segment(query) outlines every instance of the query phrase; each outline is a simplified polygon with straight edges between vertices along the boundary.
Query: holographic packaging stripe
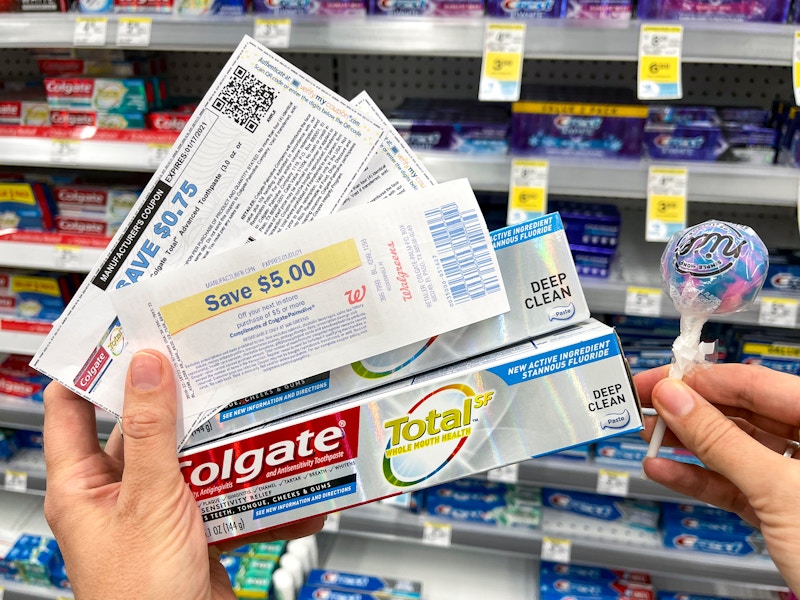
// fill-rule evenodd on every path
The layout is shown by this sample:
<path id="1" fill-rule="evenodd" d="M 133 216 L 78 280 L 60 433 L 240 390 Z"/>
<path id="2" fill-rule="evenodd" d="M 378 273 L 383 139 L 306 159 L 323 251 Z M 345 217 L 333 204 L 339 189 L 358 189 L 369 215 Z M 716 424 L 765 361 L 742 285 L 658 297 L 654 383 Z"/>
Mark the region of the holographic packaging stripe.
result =
<path id="1" fill-rule="evenodd" d="M 608 437 L 642 430 L 641 410 L 616 335 L 610 327 L 592 320 L 567 330 L 379 388 L 270 425 L 186 451 L 179 456 L 182 473 L 199 506 L 209 543 L 215 542 L 415 490 Z"/>
<path id="2" fill-rule="evenodd" d="M 560 217 L 557 212 L 543 217 L 490 232 L 511 308 L 509 312 L 432 338 L 357 362 L 231 403 L 194 431 L 185 447 L 192 447 L 369 389 L 491 351 L 590 319 L 590 312 L 585 300 Z"/>

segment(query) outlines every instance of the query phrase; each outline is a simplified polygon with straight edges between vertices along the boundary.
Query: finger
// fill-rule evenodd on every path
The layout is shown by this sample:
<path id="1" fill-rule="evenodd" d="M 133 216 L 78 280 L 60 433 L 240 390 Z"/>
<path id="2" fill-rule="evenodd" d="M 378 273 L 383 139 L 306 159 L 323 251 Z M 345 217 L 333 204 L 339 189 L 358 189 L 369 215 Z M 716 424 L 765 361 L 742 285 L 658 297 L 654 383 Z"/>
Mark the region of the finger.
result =
<path id="1" fill-rule="evenodd" d="M 777 371 L 758 365 L 726 364 L 717 364 L 693 370 L 685 376 L 684 381 L 710 402 L 719 405 L 726 414 L 743 417 L 755 423 L 760 427 L 773 433 L 796 439 L 797 428 L 800 424 L 800 405 L 797 401 L 798 377 L 793 375 Z"/>
<path id="2" fill-rule="evenodd" d="M 116 424 L 108 438 L 105 445 L 105 450 L 108 455 L 124 464 L 123 441 L 119 424 Z"/>
<path id="3" fill-rule="evenodd" d="M 651 395 L 654 406 L 669 428 L 682 442 L 684 446 L 710 468 L 728 479 L 748 497 L 759 497 L 772 488 L 776 480 L 775 472 L 782 457 L 757 442 L 691 388 L 681 381 L 667 378 L 655 386 Z"/>
<path id="4" fill-rule="evenodd" d="M 325 516 L 313 517 L 284 526 L 261 531 L 255 534 L 235 539 L 213 544 L 220 552 L 227 552 L 248 544 L 270 542 L 280 540 L 289 540 L 308 536 L 319 532 L 325 524 Z"/>
<path id="5" fill-rule="evenodd" d="M 141 496 L 151 493 L 174 490 L 177 478 L 182 482 L 178 465 L 176 434 L 177 396 L 175 379 L 168 359 L 158 352 L 147 350 L 134 354 L 128 372 L 121 424 L 124 446 L 125 466 L 122 483 L 123 490 L 135 496 Z"/>
<path id="6" fill-rule="evenodd" d="M 643 468 L 648 478 L 678 493 L 691 497 L 736 514 L 755 527 L 760 527 L 760 522 L 753 509 L 746 498 L 738 488 L 726 478 L 719 474 L 696 465 L 678 462 L 663 458 L 648 458 L 643 461 Z"/>
<path id="7" fill-rule="evenodd" d="M 56 476 L 64 469 L 76 464 L 90 456 L 101 452 L 97 431 L 95 408 L 92 404 L 56 382 L 52 382 L 47 387 L 44 394 L 44 443 L 47 477 Z"/>
<path id="8" fill-rule="evenodd" d="M 651 396 L 653 388 L 657 383 L 663 379 L 667 378 L 669 371 L 669 365 L 658 367 L 637 373 L 633 378 L 636 389 L 643 406 L 652 406 L 651 400 Z"/>

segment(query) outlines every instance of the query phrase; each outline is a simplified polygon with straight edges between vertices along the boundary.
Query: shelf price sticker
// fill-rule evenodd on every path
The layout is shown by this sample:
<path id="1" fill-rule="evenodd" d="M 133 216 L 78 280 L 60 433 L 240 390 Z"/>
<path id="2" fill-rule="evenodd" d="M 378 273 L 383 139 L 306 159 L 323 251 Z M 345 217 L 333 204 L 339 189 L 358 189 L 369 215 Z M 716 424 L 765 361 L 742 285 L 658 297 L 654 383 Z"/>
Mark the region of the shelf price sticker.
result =
<path id="1" fill-rule="evenodd" d="M 553 538 L 545 535 L 542 540 L 541 560 L 568 564 L 571 560 L 571 541 L 568 539 Z"/>
<path id="2" fill-rule="evenodd" d="M 289 48 L 291 30 L 291 20 L 287 19 L 268 19 L 256 18 L 254 28 L 254 38 L 260 43 L 270 48 Z"/>
<path id="3" fill-rule="evenodd" d="M 759 325 L 785 327 L 795 327 L 797 323 L 798 309 L 799 303 L 797 299 L 790 298 L 768 297 L 761 296 L 759 299 L 759 314 L 758 321 Z"/>
<path id="4" fill-rule="evenodd" d="M 659 317 L 661 314 L 661 308 L 663 293 L 661 289 L 657 288 L 652 288 L 631 286 L 627 288 L 626 295 L 624 313 L 627 315 L 633 315 L 653 317 Z"/>
<path id="5" fill-rule="evenodd" d="M 150 45 L 152 29 L 152 18 L 148 17 L 121 17 L 117 22 L 116 45 L 121 46 L 146 47 Z"/>
<path id="6" fill-rule="evenodd" d="M 149 143 L 147 146 L 147 164 L 152 168 L 157 168 L 163 162 L 172 146 L 168 144 Z"/>
<path id="7" fill-rule="evenodd" d="M 75 245 L 58 244 L 54 246 L 53 263 L 55 269 L 68 271 L 75 270 L 79 268 L 82 251 L 82 247 Z"/>
<path id="8" fill-rule="evenodd" d="M 598 473 L 597 487 L 596 489 L 597 493 L 611 495 L 621 497 L 627 497 L 629 492 L 630 474 L 626 471 L 618 471 L 614 470 L 600 469 Z"/>
<path id="9" fill-rule="evenodd" d="M 684 168 L 672 168 L 650 167 L 648 174 L 647 193 L 646 228 L 646 242 L 666 242 L 677 232 L 683 230 L 686 226 L 687 195 L 688 181 L 688 170 Z"/>
<path id="10" fill-rule="evenodd" d="M 485 33 L 481 72 L 481 78 L 479 86 L 479 101 L 495 101 L 506 102 L 519 100 L 521 88 L 521 81 L 525 43 L 525 24 L 521 23 L 508 24 L 492 23 L 487 23 Z"/>
<path id="11" fill-rule="evenodd" d="M 542 216 L 547 213 L 547 203 L 549 168 L 548 160 L 534 160 L 512 159 L 507 218 L 507 226 L 523 222 L 530 219 Z"/>
<path id="12" fill-rule="evenodd" d="M 452 528 L 450 524 L 425 521 L 423 528 L 423 533 L 422 540 L 423 544 L 444 547 L 450 547 L 452 536 Z"/>
<path id="13" fill-rule="evenodd" d="M 800 30 L 794 31 L 793 46 L 792 75 L 795 103 L 800 106 Z"/>
<path id="14" fill-rule="evenodd" d="M 105 46 L 107 37 L 107 25 L 108 21 L 106 17 L 77 17 L 75 21 L 75 26 L 73 36 L 73 45 L 78 46 Z"/>
<path id="15" fill-rule="evenodd" d="M 21 492 L 26 492 L 28 488 L 28 475 L 25 471 L 5 470 L 4 489 L 8 491 Z"/>
<path id="16" fill-rule="evenodd" d="M 512 484 L 516 484 L 519 479 L 519 465 L 515 463 L 492 469 L 487 472 L 487 479 L 491 481 Z"/>
<path id="17" fill-rule="evenodd" d="M 60 139 L 52 138 L 51 145 L 50 159 L 52 163 L 74 163 L 78 162 L 80 148 L 80 144 L 79 140 L 67 139 Z"/>
<path id="18" fill-rule="evenodd" d="M 338 532 L 340 528 L 341 516 L 340 512 L 334 512 L 326 515 L 325 521 L 322 530 L 326 532 L 334 533 Z"/>
<path id="19" fill-rule="evenodd" d="M 682 87 L 681 62 L 683 27 L 678 25 L 663 26 L 659 25 L 642 25 L 640 30 L 637 96 L 640 100 L 659 100 L 678 99 L 682 98 Z"/>

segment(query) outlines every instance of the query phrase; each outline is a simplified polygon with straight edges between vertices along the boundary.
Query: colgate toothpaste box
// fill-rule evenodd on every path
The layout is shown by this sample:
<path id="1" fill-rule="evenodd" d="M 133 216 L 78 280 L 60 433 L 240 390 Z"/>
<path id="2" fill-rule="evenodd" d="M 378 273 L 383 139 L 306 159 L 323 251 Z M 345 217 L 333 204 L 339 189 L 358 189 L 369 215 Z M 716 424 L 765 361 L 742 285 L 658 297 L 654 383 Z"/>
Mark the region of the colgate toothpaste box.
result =
<path id="1" fill-rule="evenodd" d="M 367 15 L 384 16 L 437 16 L 460 17 L 482 17 L 484 13 L 484 5 L 483 0 L 366 0 Z"/>
<path id="2" fill-rule="evenodd" d="M 487 16 L 515 19 L 553 19 L 562 18 L 565 14 L 567 0 L 487 0 L 486 7 L 486 12 Z"/>
<path id="3" fill-rule="evenodd" d="M 716 20 L 766 22 L 785 22 L 787 18 L 790 4 L 790 0 L 639 0 L 637 14 L 640 19 L 697 20 Z"/>
<path id="4" fill-rule="evenodd" d="M 84 215 L 105 216 L 113 220 L 120 221 L 125 217 L 137 200 L 141 189 L 135 186 L 119 186 L 109 187 L 92 185 L 68 184 L 53 187 L 53 193 L 59 213 L 67 213 L 77 215 Z"/>
<path id="5" fill-rule="evenodd" d="M 52 109 L 85 109 L 109 113 L 125 114 L 130 113 L 145 113 L 155 101 L 154 90 L 151 79 L 137 78 L 48 77 L 44 82 L 48 103 Z"/>
<path id="6" fill-rule="evenodd" d="M 143 113 L 132 113 L 120 114 L 80 109 L 51 109 L 49 113 L 51 125 L 63 127 L 96 127 L 102 129 L 145 129 L 145 119 Z"/>
<path id="7" fill-rule="evenodd" d="M 121 224 L 121 220 L 113 220 L 101 215 L 73 214 L 66 213 L 56 216 L 56 230 L 61 233 L 85 235 L 89 236 L 111 238 L 116 232 Z"/>
<path id="8" fill-rule="evenodd" d="M 147 114 L 146 119 L 147 126 L 151 129 L 159 131 L 169 131 L 180 132 L 192 116 L 192 111 L 185 111 L 170 110 L 166 111 L 154 111 Z"/>
<path id="9" fill-rule="evenodd" d="M 208 542 L 212 543 L 458 479 L 482 471 L 643 428 L 640 407 L 616 336 L 612 328 L 593 320 L 566 330 L 376 389 L 313 410 L 180 453 L 180 467 L 201 512 Z M 614 401 L 601 404 L 595 398 L 613 396 Z"/>
<path id="10" fill-rule="evenodd" d="M 556 212 L 543 217 L 491 232 L 492 241 L 512 309 L 505 314 L 376 356 L 370 357 L 344 367 L 231 403 L 193 433 L 187 445 L 193 446 L 303 410 L 396 380 L 434 369 L 587 320 L 590 314 L 572 258 L 560 217 Z"/>
<path id="11" fill-rule="evenodd" d="M 28 100 L 20 98 L 16 98 L 13 95 L 9 96 L 0 96 L 0 124 L 5 124 L 35 126 L 45 126 L 49 125 L 49 108 L 46 100 Z"/>

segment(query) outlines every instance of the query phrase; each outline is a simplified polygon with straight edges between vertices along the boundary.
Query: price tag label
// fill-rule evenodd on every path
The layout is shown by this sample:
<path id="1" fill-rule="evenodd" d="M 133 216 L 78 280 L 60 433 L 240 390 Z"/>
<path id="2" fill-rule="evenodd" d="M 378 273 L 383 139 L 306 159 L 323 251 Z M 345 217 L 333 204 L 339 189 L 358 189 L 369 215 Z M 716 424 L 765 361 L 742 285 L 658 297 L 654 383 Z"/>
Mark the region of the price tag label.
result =
<path id="1" fill-rule="evenodd" d="M 490 481 L 513 484 L 517 483 L 519 479 L 519 465 L 515 463 L 487 471 L 487 479 Z"/>
<path id="2" fill-rule="evenodd" d="M 291 30 L 291 20 L 287 19 L 262 19 L 258 18 L 255 20 L 254 33 L 254 37 L 257 41 L 270 48 L 289 48 Z"/>
<path id="3" fill-rule="evenodd" d="M 480 84 L 478 97 L 482 101 L 515 101 L 519 99 L 520 95 L 525 42 L 525 24 L 519 23 L 509 24 L 487 23 L 485 31 Z"/>
<path id="4" fill-rule="evenodd" d="M 172 145 L 162 144 L 150 143 L 147 145 L 148 151 L 147 165 L 155 169 L 160 165 L 166 157 Z"/>
<path id="5" fill-rule="evenodd" d="M 512 159 L 507 219 L 507 224 L 511 225 L 544 215 L 547 211 L 547 202 L 549 167 L 548 161 L 542 160 L 534 160 Z"/>
<path id="6" fill-rule="evenodd" d="M 58 270 L 73 271 L 78 269 L 80 262 L 81 254 L 83 249 L 79 246 L 71 245 L 56 245 L 54 249 L 54 268 Z"/>
<path id="7" fill-rule="evenodd" d="M 27 492 L 28 473 L 21 471 L 5 470 L 4 489 L 8 491 L 21 492 Z"/>
<path id="8" fill-rule="evenodd" d="M 339 531 L 340 527 L 341 516 L 339 512 L 334 512 L 326 515 L 326 519 L 324 524 L 322 530 L 328 532 L 335 533 Z"/>
<path id="9" fill-rule="evenodd" d="M 657 288 L 647 288 L 631 286 L 627 288 L 625 304 L 625 314 L 642 316 L 657 317 L 661 315 L 661 308 L 663 292 Z"/>
<path id="10" fill-rule="evenodd" d="M 77 17 L 75 21 L 75 27 L 73 37 L 73 45 L 78 46 L 105 46 L 107 37 L 107 25 L 108 21 L 106 17 Z"/>
<path id="11" fill-rule="evenodd" d="M 684 168 L 670 168 L 650 167 L 648 174 L 646 224 L 646 241 L 657 242 L 667 242 L 673 234 L 684 229 L 686 225 L 688 170 Z"/>
<path id="12" fill-rule="evenodd" d="M 545 535 L 542 540 L 541 560 L 564 563 L 569 563 L 571 559 L 571 541 L 567 539 L 552 538 Z"/>
<path id="13" fill-rule="evenodd" d="M 794 32 L 793 53 L 792 68 L 794 95 L 796 105 L 800 105 L 800 30 Z"/>
<path id="14" fill-rule="evenodd" d="M 785 327 L 795 327 L 797 323 L 798 309 L 798 299 L 784 298 L 768 297 L 760 296 L 759 325 Z"/>
<path id="15" fill-rule="evenodd" d="M 597 490 L 598 493 L 621 497 L 627 497 L 629 492 L 630 474 L 625 471 L 614 471 L 605 469 L 601 469 L 598 473 Z"/>
<path id="16" fill-rule="evenodd" d="M 452 527 L 448 524 L 428 521 L 424 523 L 422 540 L 423 544 L 444 547 L 449 547 L 451 543 L 452 533 Z"/>
<path id="17" fill-rule="evenodd" d="M 117 27 L 116 46 L 146 47 L 150 45 L 151 34 L 152 30 L 152 19 L 148 17 L 121 17 L 118 21 Z"/>
<path id="18" fill-rule="evenodd" d="M 638 82 L 637 88 L 639 100 L 655 100 L 678 99 L 682 98 L 682 87 L 681 64 L 683 26 L 642 25 L 640 30 L 639 49 Z"/>
<path id="19" fill-rule="evenodd" d="M 65 139 L 52 139 L 51 144 L 51 162 L 56 163 L 74 163 L 78 162 L 80 147 L 79 140 Z"/>
<path id="20" fill-rule="evenodd" d="M 3 600 L 4 596 L 5 588 L 1 586 L 0 587 L 0 600 Z"/>

